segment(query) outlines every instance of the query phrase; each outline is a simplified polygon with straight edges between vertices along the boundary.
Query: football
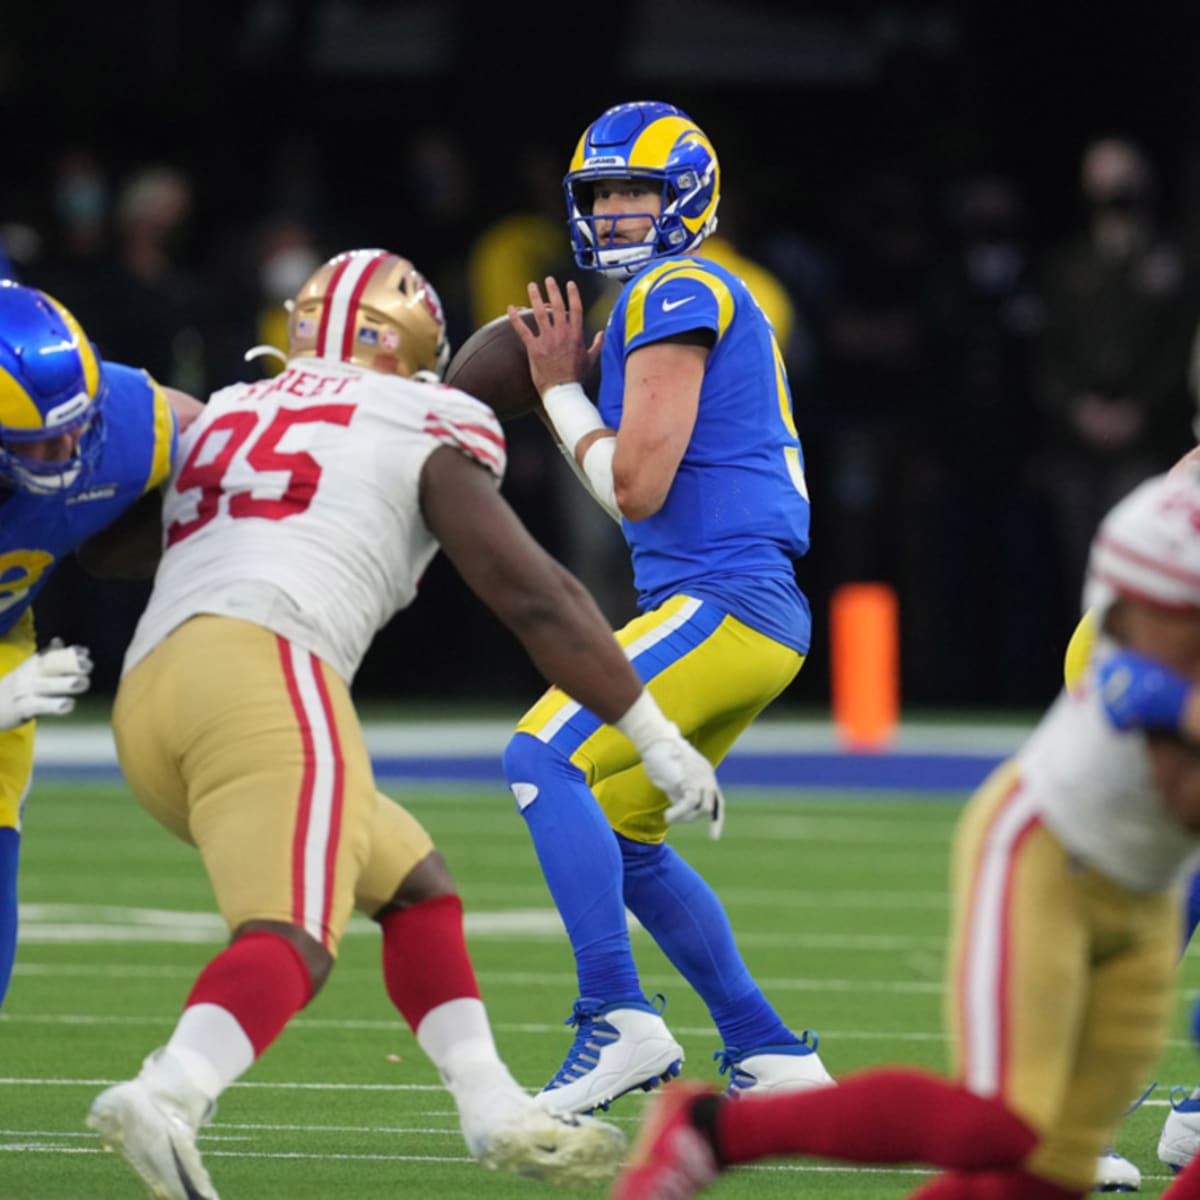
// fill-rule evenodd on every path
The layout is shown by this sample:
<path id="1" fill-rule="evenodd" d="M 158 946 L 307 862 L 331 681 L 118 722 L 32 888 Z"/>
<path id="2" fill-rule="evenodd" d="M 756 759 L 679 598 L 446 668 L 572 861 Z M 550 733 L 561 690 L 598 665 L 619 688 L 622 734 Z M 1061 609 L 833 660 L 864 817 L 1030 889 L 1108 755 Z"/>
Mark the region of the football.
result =
<path id="1" fill-rule="evenodd" d="M 459 348 L 450 361 L 444 381 L 489 405 L 501 421 L 509 421 L 529 413 L 539 404 L 540 398 L 531 378 L 525 347 L 511 326 L 507 315 L 501 315 L 475 331 Z M 535 329 L 533 310 L 523 308 L 520 312 L 530 329 Z"/>

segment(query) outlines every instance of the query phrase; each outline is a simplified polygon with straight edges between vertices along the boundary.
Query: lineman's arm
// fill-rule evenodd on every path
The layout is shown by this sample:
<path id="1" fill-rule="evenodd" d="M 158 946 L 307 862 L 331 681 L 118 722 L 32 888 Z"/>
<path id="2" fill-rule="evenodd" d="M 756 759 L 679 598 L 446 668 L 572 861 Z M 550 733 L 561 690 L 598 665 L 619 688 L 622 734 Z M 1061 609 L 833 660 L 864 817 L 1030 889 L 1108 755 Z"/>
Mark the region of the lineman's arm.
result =
<path id="1" fill-rule="evenodd" d="M 1143 730 L 1146 734 L 1155 781 L 1171 815 L 1184 827 L 1200 831 L 1200 687 L 1156 660 L 1127 649 L 1114 655 L 1099 666 L 1097 678 L 1101 703 L 1111 723 L 1120 731 Z"/>
<path id="2" fill-rule="evenodd" d="M 669 796 L 669 820 L 691 820 L 703 814 L 710 818 L 710 836 L 719 836 L 724 805 L 712 768 L 662 713 L 630 665 L 601 612 L 586 589 L 533 539 L 504 499 L 485 470 L 451 447 L 439 447 L 426 461 L 421 475 L 420 499 L 424 520 L 466 584 L 519 639 L 540 673 L 581 704 L 631 738 L 653 783 Z"/>
<path id="3" fill-rule="evenodd" d="M 97 533 L 76 549 L 76 558 L 87 572 L 95 577 L 138 580 L 152 578 L 156 570 L 162 547 L 161 513 L 162 509 L 162 490 L 158 487 L 145 494 L 110 525 Z M 174 414 L 178 433 L 182 434 L 203 411 L 204 405 L 194 397 L 177 389 L 163 387 Z"/>
<path id="4" fill-rule="evenodd" d="M 178 433 L 182 434 L 204 410 L 204 405 L 192 395 L 170 387 L 164 387 L 163 391 L 167 397 L 175 416 Z"/>

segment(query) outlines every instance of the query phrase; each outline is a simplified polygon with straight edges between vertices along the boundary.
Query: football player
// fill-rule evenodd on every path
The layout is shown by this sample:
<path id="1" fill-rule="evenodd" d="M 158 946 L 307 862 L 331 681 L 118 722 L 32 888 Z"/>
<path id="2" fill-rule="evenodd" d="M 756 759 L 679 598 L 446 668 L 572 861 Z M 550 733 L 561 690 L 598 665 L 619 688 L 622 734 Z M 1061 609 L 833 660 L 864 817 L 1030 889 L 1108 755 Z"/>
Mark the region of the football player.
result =
<path id="1" fill-rule="evenodd" d="M 139 802 L 170 831 L 198 849 L 233 940 L 200 972 L 168 1044 L 149 1054 L 136 1078 L 103 1091 L 91 1104 L 87 1123 L 120 1152 L 156 1197 L 183 1200 L 217 1196 L 194 1141 L 220 1094 L 261 1055 L 328 978 L 353 907 L 373 916 L 381 929 L 385 989 L 452 1093 L 470 1154 L 489 1165 L 565 1182 L 590 1180 L 614 1172 L 624 1143 L 618 1131 L 603 1122 L 562 1120 L 544 1112 L 514 1080 L 497 1054 L 463 936 L 462 907 L 445 862 L 421 827 L 401 806 L 378 793 L 349 688 L 374 633 L 416 596 L 418 581 L 440 545 L 469 586 L 517 636 L 542 672 L 620 729 L 652 779 L 679 805 L 710 808 L 722 802 L 712 769 L 648 695 L 586 590 L 536 544 L 498 493 L 507 451 L 499 423 L 484 404 L 439 382 L 448 352 L 441 305 L 431 284 L 405 259 L 380 249 L 342 253 L 319 268 L 298 293 L 289 316 L 286 368 L 268 380 L 231 386 L 214 394 L 186 436 L 164 500 L 165 547 L 150 599 L 129 645 L 113 712 L 120 764 Z"/>
<path id="2" fill-rule="evenodd" d="M 1176 1172 L 1188 1165 L 1200 1152 L 1200 1086 L 1190 1091 L 1185 1088 L 1173 1088 L 1170 1095 L 1171 1109 L 1164 1123 L 1157 1150 L 1160 1161 Z M 1072 634 L 1064 659 L 1064 679 L 1067 688 L 1076 688 L 1084 678 L 1099 633 L 1096 612 L 1087 609 Z M 1141 1186 L 1141 1171 L 1123 1156 L 1108 1147 L 1098 1162 L 1096 1191 L 1137 1191 Z M 1186 950 L 1200 922 L 1200 871 L 1193 873 L 1184 890 L 1184 911 L 1182 949 Z M 1200 464 L 1200 445 L 1183 455 L 1171 469 L 1172 474 L 1189 471 Z M 1134 1107 L 1153 1091 L 1153 1084 L 1150 1089 L 1144 1090 Z"/>
<path id="3" fill-rule="evenodd" d="M 960 817 L 953 850 L 954 922 L 947 985 L 947 1011 L 959 1085 L 881 1072 L 860 1073 L 853 1081 L 869 1098 L 851 1120 L 844 1109 L 849 1080 L 829 1093 L 755 1097 L 732 1103 L 690 1087 L 663 1096 L 614 1194 L 622 1200 L 695 1194 L 725 1166 L 785 1152 L 830 1155 L 858 1162 L 921 1160 L 949 1170 L 913 1194 L 924 1200 L 1078 1200 L 1092 1188 L 1097 1157 L 1163 1048 L 1172 1007 L 1177 960 L 1179 887 L 1200 847 L 1200 467 L 1143 483 L 1108 514 L 1092 542 L 1086 591 L 1100 635 L 1080 683 L 1062 692 L 1024 746 L 980 787 Z M 954 1098 L 960 1086 L 991 1109 L 958 1106 Z M 1196 1195 L 1182 1177 L 1166 1195 Z"/>
<path id="4" fill-rule="evenodd" d="M 0 1005 L 11 977 L 17 934 L 17 885 L 22 807 L 32 778 L 36 717 L 67 714 L 89 683 L 91 664 L 86 648 L 53 643 L 37 652 L 32 605 L 56 565 L 166 480 L 180 428 L 201 409 L 195 398 L 161 387 L 143 371 L 103 361 L 72 314 L 51 296 L 11 281 L 0 281 Z"/>
<path id="5" fill-rule="evenodd" d="M 570 229 L 577 265 L 625 280 L 603 335 L 585 350 L 580 294 L 574 282 L 528 286 L 537 331 L 509 309 L 555 437 L 595 498 L 619 522 L 631 552 L 641 614 L 617 634 L 628 656 L 666 713 L 711 761 L 718 764 L 748 725 L 795 678 L 810 645 L 810 612 L 794 568 L 809 546 L 809 499 L 784 362 L 773 329 L 742 280 L 695 251 L 716 226 L 721 177 L 713 145 L 691 118 L 670 103 L 636 102 L 612 107 L 586 128 L 564 179 Z M 735 1091 L 830 1084 L 813 1033 L 795 1034 L 766 999 L 740 955 L 724 908 L 708 883 L 665 841 L 669 823 L 707 818 L 712 837 L 720 834 L 723 811 L 674 805 L 648 777 L 604 715 L 553 688 L 523 716 L 505 754 L 506 773 L 575 953 L 579 992 L 571 1019 L 577 1035 L 541 1097 L 554 1111 L 585 1112 L 678 1071 L 683 1052 L 640 984 L 626 925 L 627 906 L 706 1003 L 724 1045 L 715 1055 Z M 602 374 L 596 404 L 579 383 L 598 356 Z"/>

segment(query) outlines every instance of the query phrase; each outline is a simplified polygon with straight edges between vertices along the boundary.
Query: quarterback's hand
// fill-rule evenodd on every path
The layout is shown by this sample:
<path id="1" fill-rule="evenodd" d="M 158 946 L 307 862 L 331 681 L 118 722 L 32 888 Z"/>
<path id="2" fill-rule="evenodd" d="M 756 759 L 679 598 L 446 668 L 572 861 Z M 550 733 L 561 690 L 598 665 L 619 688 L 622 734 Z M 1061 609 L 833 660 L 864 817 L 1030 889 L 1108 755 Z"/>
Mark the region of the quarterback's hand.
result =
<path id="1" fill-rule="evenodd" d="M 1115 728 L 1122 731 L 1137 729 L 1176 732 L 1181 730 L 1191 686 L 1187 680 L 1154 659 L 1129 651 L 1122 651 L 1103 662 L 1098 668 L 1097 679 L 1101 704 L 1108 719 Z"/>
<path id="2" fill-rule="evenodd" d="M 45 648 L 0 679 L 0 730 L 13 729 L 38 716 L 67 714 L 75 707 L 74 697 L 88 690 L 92 665 L 88 650 L 81 646 L 64 647 L 60 639 L 55 639 Z"/>
<path id="3" fill-rule="evenodd" d="M 670 803 L 665 814 L 667 823 L 691 823 L 704 815 L 709 819 L 709 837 L 715 841 L 721 836 L 724 820 L 724 799 L 712 765 L 682 735 L 675 738 L 654 741 L 641 755 L 649 780 L 666 794 Z"/>

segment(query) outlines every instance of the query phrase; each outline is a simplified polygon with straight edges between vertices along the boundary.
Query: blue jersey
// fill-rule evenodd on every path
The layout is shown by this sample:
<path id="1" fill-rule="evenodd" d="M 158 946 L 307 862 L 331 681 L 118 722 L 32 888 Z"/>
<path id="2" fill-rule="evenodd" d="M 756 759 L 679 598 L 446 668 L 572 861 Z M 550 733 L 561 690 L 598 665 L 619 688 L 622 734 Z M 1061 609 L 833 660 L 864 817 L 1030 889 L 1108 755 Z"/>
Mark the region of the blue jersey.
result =
<path id="1" fill-rule="evenodd" d="M 145 493 L 163 482 L 169 475 L 177 438 L 174 416 L 166 393 L 143 371 L 105 362 L 100 367 L 107 389 L 102 409 L 105 436 L 101 457 L 80 491 L 67 495 L 34 495 L 18 491 L 0 492 L 0 636 L 7 634 L 32 603 L 56 564 L 96 533 L 108 526 Z"/>
<path id="2" fill-rule="evenodd" d="M 802 450 L 794 423 L 784 362 L 769 322 L 741 279 L 711 260 L 681 257 L 650 266 L 626 284 L 608 321 L 602 353 L 599 409 L 607 425 L 617 429 L 622 415 L 626 356 L 640 347 L 689 330 L 710 329 L 716 338 L 706 364 L 695 427 L 663 507 L 645 520 L 621 522 L 631 552 L 640 605 L 645 612 L 680 592 L 713 602 L 753 628 L 805 654 L 812 634 L 809 606 L 795 579 L 794 562 L 808 550 L 809 510 Z"/>

